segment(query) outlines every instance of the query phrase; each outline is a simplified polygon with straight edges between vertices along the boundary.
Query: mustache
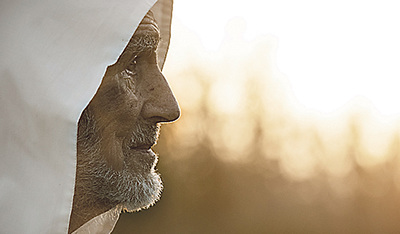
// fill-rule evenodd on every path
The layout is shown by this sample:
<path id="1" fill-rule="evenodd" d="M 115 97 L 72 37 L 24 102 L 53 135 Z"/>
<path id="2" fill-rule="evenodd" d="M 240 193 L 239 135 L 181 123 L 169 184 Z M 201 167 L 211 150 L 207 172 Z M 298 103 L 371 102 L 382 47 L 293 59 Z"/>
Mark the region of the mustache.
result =
<path id="1" fill-rule="evenodd" d="M 123 146 L 129 149 L 132 148 L 149 148 L 157 143 L 160 131 L 160 123 L 150 123 L 142 119 L 138 119 L 136 123 L 132 126 L 128 133 L 123 140 Z M 98 149 L 101 141 L 105 140 L 104 136 L 98 125 L 98 121 L 90 110 L 87 107 L 83 112 L 80 119 L 78 123 L 78 127 L 77 142 L 80 149 L 86 151 L 92 151 L 94 149 Z M 94 150 L 97 152 L 98 150 Z"/>
<path id="2" fill-rule="evenodd" d="M 156 144 L 160 133 L 160 123 L 154 124 L 145 123 L 141 121 L 135 125 L 126 144 L 129 148 L 142 148 L 146 149 Z"/>

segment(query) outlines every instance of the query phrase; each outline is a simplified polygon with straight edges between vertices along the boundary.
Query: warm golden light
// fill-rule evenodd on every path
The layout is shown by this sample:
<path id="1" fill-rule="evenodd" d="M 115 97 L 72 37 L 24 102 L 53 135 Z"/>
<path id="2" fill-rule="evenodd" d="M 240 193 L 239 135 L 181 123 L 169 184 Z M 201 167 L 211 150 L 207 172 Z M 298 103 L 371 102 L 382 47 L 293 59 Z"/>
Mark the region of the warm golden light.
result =
<path id="1" fill-rule="evenodd" d="M 164 72 L 170 82 L 182 109 L 182 115 L 177 123 L 163 127 L 157 151 L 160 155 L 159 170 L 165 178 L 165 192 L 159 205 L 146 216 L 138 215 L 124 222 L 131 227 L 118 233 L 128 233 L 132 230 L 142 233 L 398 233 L 400 229 L 400 113 L 400 95 L 398 81 L 400 77 L 400 31 L 398 27 L 400 17 L 396 1 L 382 0 L 363 1 L 359 0 L 305 1 L 288 0 L 272 1 L 253 0 L 241 1 L 205 0 L 201 1 L 175 0 L 175 11 L 170 49 Z"/>
<path id="2" fill-rule="evenodd" d="M 396 104 L 400 97 L 398 90 L 400 83 L 400 71 L 397 66 L 400 62 L 400 32 L 397 28 L 400 17 L 398 13 L 398 3 L 394 1 L 361 1 L 357 0 L 321 1 L 314 0 L 300 1 L 291 0 L 275 1 L 264 1 L 250 0 L 243 3 L 228 1 L 215 1 L 207 0 L 197 4 L 192 1 L 182 1 L 176 1 L 175 14 L 177 20 L 181 20 L 185 26 L 197 34 L 206 50 L 214 51 L 223 46 L 225 36 L 223 29 L 232 18 L 242 18 L 246 23 L 243 38 L 251 41 L 261 35 L 269 34 L 276 38 L 278 42 L 277 57 L 277 65 L 281 72 L 285 74 L 291 85 L 295 96 L 302 105 L 309 109 L 327 113 L 335 111 L 339 109 L 355 98 L 362 97 L 369 99 L 374 106 L 384 115 L 400 115 L 400 105 Z M 243 25 L 237 24 L 237 30 L 243 30 Z M 193 14 L 194 10 L 201 14 Z"/>

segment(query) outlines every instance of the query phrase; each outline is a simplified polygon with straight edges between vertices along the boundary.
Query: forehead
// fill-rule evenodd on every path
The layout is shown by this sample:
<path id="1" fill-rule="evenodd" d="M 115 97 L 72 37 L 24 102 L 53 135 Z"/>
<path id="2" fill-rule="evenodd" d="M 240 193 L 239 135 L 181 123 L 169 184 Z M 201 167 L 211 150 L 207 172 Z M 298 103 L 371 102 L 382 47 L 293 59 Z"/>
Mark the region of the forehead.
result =
<path id="1" fill-rule="evenodd" d="M 160 39 L 160 31 L 156 22 L 151 12 L 148 12 L 141 22 L 136 30 L 129 43 L 128 44 L 128 49 L 138 52 L 146 50 L 156 50 Z"/>
<path id="2" fill-rule="evenodd" d="M 117 61 L 117 64 L 123 64 L 128 63 L 131 59 L 137 55 L 142 52 L 156 52 L 160 39 L 160 31 L 152 13 L 148 12 L 139 25 L 124 50 L 121 54 Z"/>
<path id="3" fill-rule="evenodd" d="M 134 34 L 133 37 L 137 37 L 145 35 L 149 35 L 159 37 L 160 35 L 160 31 L 157 24 L 151 11 L 149 11 L 145 16 L 139 25 Z"/>

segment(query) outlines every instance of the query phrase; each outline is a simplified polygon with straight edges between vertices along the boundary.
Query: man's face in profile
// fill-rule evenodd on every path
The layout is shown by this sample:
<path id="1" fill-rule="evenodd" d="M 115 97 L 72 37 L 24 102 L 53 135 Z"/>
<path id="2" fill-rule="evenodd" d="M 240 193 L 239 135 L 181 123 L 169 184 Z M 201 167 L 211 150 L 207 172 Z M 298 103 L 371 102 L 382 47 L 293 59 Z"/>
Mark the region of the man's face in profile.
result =
<path id="1" fill-rule="evenodd" d="M 178 105 L 166 80 L 159 70 L 156 51 L 160 37 L 159 29 L 151 13 L 148 13 L 145 17 L 116 63 L 108 68 L 100 86 L 96 94 L 82 114 L 78 127 L 78 159 L 77 174 L 74 203 L 95 206 L 99 204 L 109 207 L 120 205 L 131 212 L 151 205 L 158 200 L 162 189 L 161 179 L 154 169 L 158 158 L 151 148 L 157 141 L 160 123 L 174 121 L 179 117 L 180 113 Z"/>

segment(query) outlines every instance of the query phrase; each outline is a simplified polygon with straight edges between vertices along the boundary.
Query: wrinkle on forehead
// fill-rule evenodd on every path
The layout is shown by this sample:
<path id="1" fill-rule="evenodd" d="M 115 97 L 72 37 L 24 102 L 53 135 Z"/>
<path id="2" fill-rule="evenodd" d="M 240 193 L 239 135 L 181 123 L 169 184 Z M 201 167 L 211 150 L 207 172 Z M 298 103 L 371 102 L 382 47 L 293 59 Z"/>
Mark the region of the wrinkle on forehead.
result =
<path id="1" fill-rule="evenodd" d="M 149 11 L 145 16 L 139 25 L 134 34 L 130 40 L 125 50 L 132 52 L 152 51 L 156 50 L 160 40 L 160 31 L 151 11 Z"/>
<path id="2" fill-rule="evenodd" d="M 138 34 L 138 31 L 141 30 L 147 30 L 156 31 L 156 32 L 159 36 L 160 32 L 157 22 L 156 22 L 153 14 L 150 10 L 144 17 L 139 25 L 137 30 L 136 30 L 135 34 Z"/>

